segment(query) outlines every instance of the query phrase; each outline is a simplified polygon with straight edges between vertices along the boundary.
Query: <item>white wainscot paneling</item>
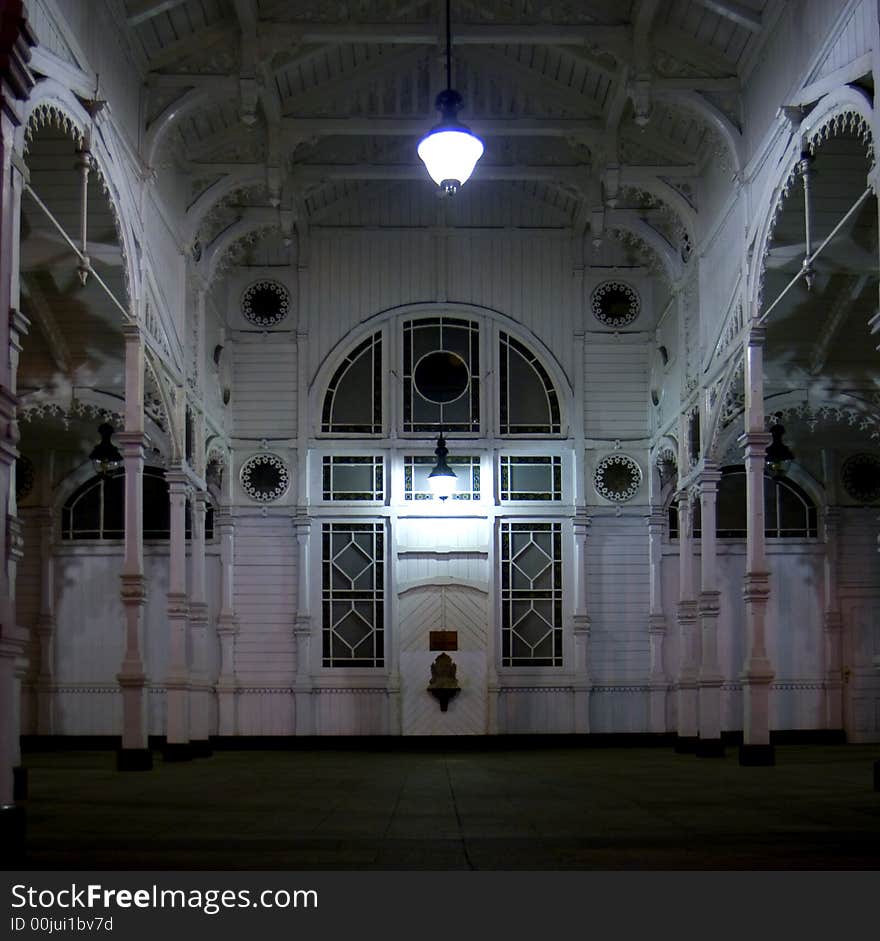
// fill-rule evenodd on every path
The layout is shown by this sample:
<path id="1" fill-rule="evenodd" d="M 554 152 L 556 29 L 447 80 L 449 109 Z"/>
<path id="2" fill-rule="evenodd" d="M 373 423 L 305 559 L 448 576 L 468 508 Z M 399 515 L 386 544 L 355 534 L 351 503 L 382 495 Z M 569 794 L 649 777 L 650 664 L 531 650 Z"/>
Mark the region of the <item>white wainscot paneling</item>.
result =
<path id="1" fill-rule="evenodd" d="M 118 735 L 121 728 L 121 714 L 122 706 L 121 695 L 116 687 L 99 685 L 90 686 L 85 684 L 71 685 L 63 684 L 56 688 L 54 699 L 54 715 L 56 734 L 63 735 Z"/>
<path id="2" fill-rule="evenodd" d="M 314 708 L 317 735 L 384 735 L 390 732 L 389 711 L 389 695 L 385 687 L 347 689 L 339 688 L 325 688 L 316 690 L 314 694 Z"/>
<path id="3" fill-rule="evenodd" d="M 238 734 L 242 736 L 282 736 L 293 735 L 295 730 L 295 708 L 292 688 L 273 688 L 243 687 L 237 691 L 237 704 Z"/>
<path id="4" fill-rule="evenodd" d="M 572 733 L 574 729 L 574 695 L 571 688 L 563 686 L 554 687 L 532 686 L 510 687 L 500 689 L 498 707 L 500 731 L 511 734 L 554 733 Z"/>
<path id="5" fill-rule="evenodd" d="M 607 685 L 598 685 L 593 687 L 590 698 L 590 728 L 593 733 L 640 733 L 649 731 L 648 718 L 649 694 L 649 686 Z"/>

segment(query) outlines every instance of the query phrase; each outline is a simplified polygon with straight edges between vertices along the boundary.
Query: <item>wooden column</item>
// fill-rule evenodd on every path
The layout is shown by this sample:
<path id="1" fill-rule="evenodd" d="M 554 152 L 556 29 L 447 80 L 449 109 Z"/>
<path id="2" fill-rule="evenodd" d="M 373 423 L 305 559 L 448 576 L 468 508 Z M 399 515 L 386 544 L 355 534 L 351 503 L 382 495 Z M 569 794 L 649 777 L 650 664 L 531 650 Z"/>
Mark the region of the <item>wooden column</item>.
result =
<path id="1" fill-rule="evenodd" d="M 825 727 L 834 730 L 844 729 L 843 708 L 844 687 L 842 675 L 842 617 L 838 592 L 839 516 L 839 508 L 830 506 L 825 508 L 824 519 L 825 549 L 824 572 L 825 606 L 823 618 L 825 709 Z"/>
<path id="2" fill-rule="evenodd" d="M 166 694 L 166 742 L 163 754 L 166 761 L 179 761 L 192 759 L 190 739 L 190 684 L 187 637 L 189 616 L 186 571 L 185 513 L 189 481 L 182 468 L 175 468 L 167 473 L 170 509 L 169 586 L 167 597 L 167 613 L 169 629 L 168 665 L 165 682 Z"/>
<path id="3" fill-rule="evenodd" d="M 691 495 L 685 490 L 678 492 L 679 532 L 679 599 L 677 611 L 677 619 L 679 631 L 679 671 L 676 685 L 677 699 L 677 738 L 675 748 L 677 752 L 695 752 L 698 741 L 698 679 L 695 652 L 697 621 L 697 603 L 694 596 L 692 518 Z"/>
<path id="4" fill-rule="evenodd" d="M 763 352 L 765 333 L 764 327 L 752 326 L 745 343 L 745 433 L 740 439 L 745 455 L 747 516 L 746 569 L 743 588 L 746 610 L 746 657 L 742 674 L 744 709 L 743 744 L 740 749 L 740 763 L 746 765 L 769 765 L 775 763 L 774 750 L 769 738 L 770 716 L 770 688 L 774 674 L 766 649 L 766 612 L 769 594 L 769 575 L 767 570 L 765 549 L 764 476 L 766 449 L 772 437 L 764 430 L 763 385 Z"/>
<path id="5" fill-rule="evenodd" d="M 665 515 L 662 507 L 654 506 L 648 519 L 649 549 L 649 580 L 650 602 L 648 624 L 650 655 L 649 731 L 658 735 L 667 732 L 667 696 L 669 688 L 669 680 L 665 669 L 664 650 L 667 627 L 666 617 L 663 611 L 662 556 L 662 542 L 665 525 Z"/>
<path id="6" fill-rule="evenodd" d="M 238 623 L 234 607 L 234 520 L 228 506 L 220 506 L 215 514 L 215 529 L 220 538 L 221 560 L 221 606 L 217 621 L 217 631 L 220 649 L 219 673 L 216 685 L 218 720 L 218 736 L 234 736 L 237 732 L 236 703 L 235 640 L 238 630 Z M 224 472 L 224 489 L 228 475 Z"/>
<path id="7" fill-rule="evenodd" d="M 700 476 L 701 528 L 701 586 L 698 605 L 701 632 L 699 682 L 699 740 L 696 754 L 706 757 L 721 757 L 724 753 L 721 737 L 720 693 L 723 680 L 718 659 L 718 622 L 720 606 L 720 593 L 718 589 L 716 528 L 718 484 L 721 478 L 720 468 L 707 461 Z"/>
<path id="8" fill-rule="evenodd" d="M 54 559 L 53 555 L 54 515 L 52 507 L 44 507 L 37 511 L 34 518 L 39 530 L 40 576 L 40 611 L 36 629 L 39 642 L 39 664 L 36 679 L 36 730 L 39 735 L 51 735 L 55 733 L 53 687 L 55 674 L 54 642 L 55 638 L 54 593 Z"/>
<path id="9" fill-rule="evenodd" d="M 296 672 L 294 680 L 295 712 L 295 730 L 297 735 L 314 735 L 313 696 L 313 686 L 310 667 L 312 624 L 310 594 L 310 541 L 311 523 L 307 516 L 299 515 L 294 520 L 298 551 L 298 573 L 297 612 L 295 617 L 294 634 L 296 649 Z"/>
<path id="10" fill-rule="evenodd" d="M 590 521 L 584 511 L 576 516 L 573 526 L 574 532 L 574 611 L 573 615 L 574 669 L 573 683 L 574 715 L 573 729 L 575 733 L 590 733 L 590 697 L 591 687 L 589 646 L 591 625 L 587 609 L 587 598 L 586 547 Z"/>
<path id="11" fill-rule="evenodd" d="M 212 752 L 210 741 L 211 721 L 212 687 L 207 669 L 208 657 L 208 608 L 205 583 L 205 523 L 207 508 L 207 494 L 203 491 L 198 491 L 194 494 L 191 504 L 189 627 L 192 651 L 192 668 L 190 678 L 190 738 L 193 757 L 209 757 Z"/>
<path id="12" fill-rule="evenodd" d="M 147 683 L 142 654 L 143 612 L 146 596 L 143 554 L 143 478 L 145 439 L 144 428 L 144 339 L 138 326 L 130 324 L 123 328 L 125 347 L 125 431 L 115 436 L 123 451 L 125 482 L 125 528 L 121 594 L 125 618 L 125 652 L 117 678 L 122 694 L 122 743 L 117 758 L 117 767 L 121 770 L 149 770 L 152 766 L 152 756 L 148 746 L 147 705 Z"/>

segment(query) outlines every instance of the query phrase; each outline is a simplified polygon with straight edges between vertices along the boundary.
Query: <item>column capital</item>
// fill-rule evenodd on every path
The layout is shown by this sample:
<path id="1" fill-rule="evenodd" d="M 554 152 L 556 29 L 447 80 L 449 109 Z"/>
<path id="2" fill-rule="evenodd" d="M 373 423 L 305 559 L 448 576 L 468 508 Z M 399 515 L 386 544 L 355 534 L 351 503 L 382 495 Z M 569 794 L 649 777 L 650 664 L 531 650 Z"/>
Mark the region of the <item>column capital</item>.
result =
<path id="1" fill-rule="evenodd" d="M 588 615 L 578 614 L 572 615 L 572 632 L 575 637 L 589 638 L 591 631 L 591 620 Z"/>
<path id="2" fill-rule="evenodd" d="M 717 590 L 701 590 L 699 594 L 698 603 L 698 611 L 701 616 L 717 616 L 720 612 L 720 602 L 721 592 Z"/>
<path id="3" fill-rule="evenodd" d="M 744 577 L 743 582 L 743 596 L 747 604 L 750 603 L 766 605 L 770 593 L 769 582 L 769 573 L 765 572 L 747 572 Z"/>
<path id="4" fill-rule="evenodd" d="M 718 488 L 718 484 L 722 477 L 721 469 L 715 462 L 705 461 L 702 469 L 700 473 L 698 483 L 701 494 L 709 492 L 715 492 Z"/>
<path id="5" fill-rule="evenodd" d="M 649 635 L 666 635 L 668 627 L 665 615 L 659 613 L 649 614 L 648 621 L 648 631 Z"/>
<path id="6" fill-rule="evenodd" d="M 746 451 L 746 457 L 753 456 L 757 456 L 758 449 L 760 449 L 760 455 L 763 460 L 766 449 L 772 439 L 771 433 L 764 431 L 749 431 L 739 436 L 737 443 Z"/>
<path id="7" fill-rule="evenodd" d="M 746 342 L 748 346 L 762 346 L 765 344 L 767 331 L 765 326 L 757 323 L 752 323 L 749 327 Z"/>
<path id="8" fill-rule="evenodd" d="M 238 619 L 235 615 L 225 614 L 220 614 L 217 619 L 216 631 L 219 636 L 232 636 L 238 633 L 239 627 L 239 623 Z"/>
<path id="9" fill-rule="evenodd" d="M 123 447 L 124 456 L 143 457 L 146 446 L 147 438 L 145 433 L 141 431 L 127 431 L 123 430 L 114 433 L 115 438 Z"/>

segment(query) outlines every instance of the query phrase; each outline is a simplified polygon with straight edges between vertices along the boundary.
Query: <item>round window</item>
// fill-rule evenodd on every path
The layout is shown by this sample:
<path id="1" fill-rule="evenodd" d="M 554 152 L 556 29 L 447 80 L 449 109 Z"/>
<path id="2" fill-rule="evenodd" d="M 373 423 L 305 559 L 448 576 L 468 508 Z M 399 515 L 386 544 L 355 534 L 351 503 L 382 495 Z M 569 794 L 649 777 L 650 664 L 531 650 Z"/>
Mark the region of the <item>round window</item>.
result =
<path id="1" fill-rule="evenodd" d="M 467 391 L 470 379 L 469 370 L 464 360 L 456 353 L 446 350 L 437 350 L 423 356 L 416 365 L 413 377 L 414 384 L 419 394 L 428 401 L 440 405 L 448 404 L 457 400 Z"/>
<path id="2" fill-rule="evenodd" d="M 269 280 L 260 280 L 250 285 L 242 295 L 241 306 L 243 316 L 251 323 L 262 328 L 270 327 L 278 324 L 288 315 L 290 308 L 290 294 L 285 286 L 275 281 Z"/>

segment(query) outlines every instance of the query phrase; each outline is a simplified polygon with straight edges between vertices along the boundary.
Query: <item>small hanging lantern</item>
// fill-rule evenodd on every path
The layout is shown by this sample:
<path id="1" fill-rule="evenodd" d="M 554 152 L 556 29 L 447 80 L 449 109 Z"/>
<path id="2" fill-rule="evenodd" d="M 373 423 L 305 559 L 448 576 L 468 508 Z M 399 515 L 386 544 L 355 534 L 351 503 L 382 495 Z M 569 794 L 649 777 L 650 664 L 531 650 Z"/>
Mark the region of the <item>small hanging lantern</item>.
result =
<path id="1" fill-rule="evenodd" d="M 123 458 L 121 452 L 110 440 L 114 430 L 111 424 L 105 422 L 99 426 L 98 431 L 101 438 L 100 442 L 94 447 L 89 456 L 97 473 L 104 476 L 120 468 L 123 464 Z"/>
<path id="2" fill-rule="evenodd" d="M 772 443 L 767 447 L 765 464 L 767 473 L 775 480 L 779 480 L 785 477 L 794 459 L 794 454 L 782 441 L 786 429 L 778 422 L 770 427 Z"/>
<path id="3" fill-rule="evenodd" d="M 441 431 L 435 451 L 437 460 L 428 477 L 428 483 L 434 495 L 441 500 L 445 500 L 455 491 L 457 476 L 448 465 L 446 459 L 448 451 L 445 445 L 445 440 Z"/>

